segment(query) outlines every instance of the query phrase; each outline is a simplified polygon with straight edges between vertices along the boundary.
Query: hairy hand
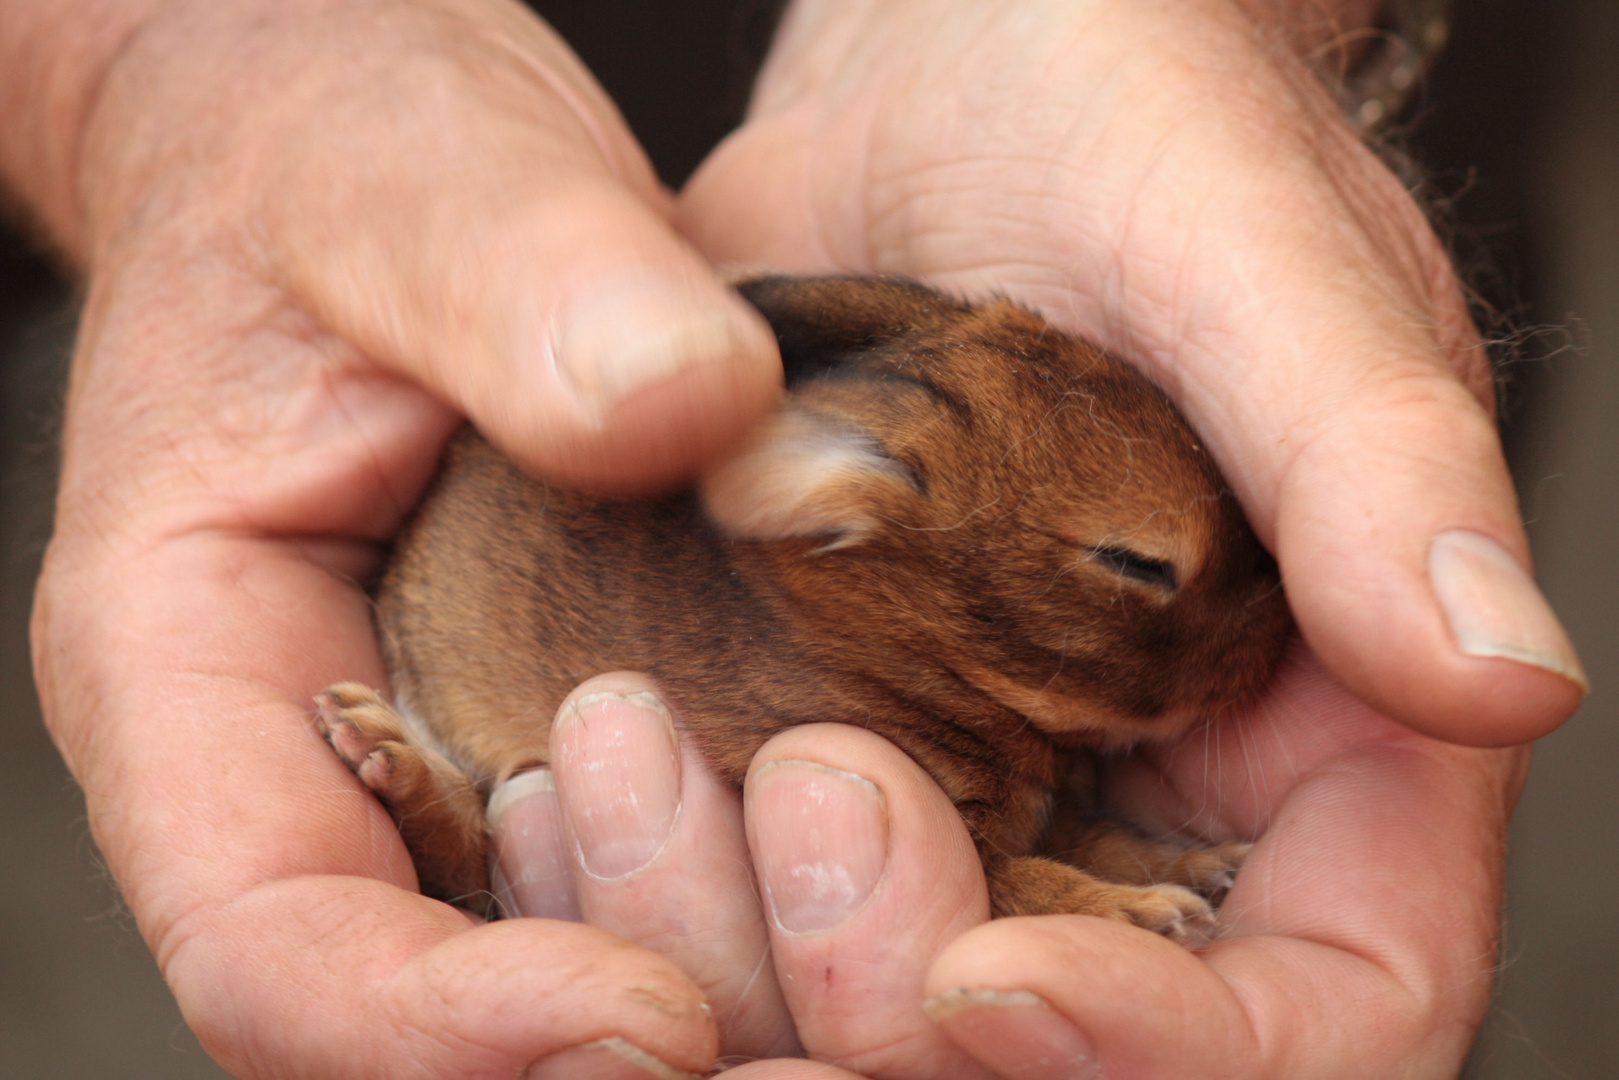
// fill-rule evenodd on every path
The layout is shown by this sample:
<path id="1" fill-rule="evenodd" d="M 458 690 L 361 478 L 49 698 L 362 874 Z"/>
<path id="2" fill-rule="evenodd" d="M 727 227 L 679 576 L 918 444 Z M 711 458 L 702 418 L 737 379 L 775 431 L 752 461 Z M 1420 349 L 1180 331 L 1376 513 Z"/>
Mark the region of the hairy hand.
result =
<path id="1" fill-rule="evenodd" d="M 1301 630 L 1333 675 L 1359 696 L 1420 731 L 1470 745 L 1512 745 L 1542 735 L 1570 715 L 1585 679 L 1564 634 L 1527 575 L 1527 548 L 1493 422 L 1491 371 L 1445 253 L 1401 183 L 1365 148 L 1284 42 L 1227 0 L 801 2 L 790 9 L 745 125 L 717 150 L 684 191 L 677 221 L 717 261 L 808 270 L 906 274 L 971 295 L 1002 292 L 1144 367 L 1177 401 L 1219 461 L 1261 537 L 1277 555 Z"/>
<path id="2" fill-rule="evenodd" d="M 958 819 L 903 755 L 853 728 L 789 733 L 756 762 L 746 816 L 689 767 L 670 844 L 629 875 L 581 877 L 578 904 L 613 931 L 541 919 L 482 926 L 421 896 L 392 824 L 313 735 L 307 702 L 336 679 L 384 680 L 360 589 L 463 412 L 520 462 L 556 478 L 621 489 L 665 484 L 720 449 L 773 401 L 779 376 L 766 330 L 666 227 L 667 203 L 609 103 L 545 27 L 500 0 L 328 4 L 173 1 L 128 36 L 70 153 L 77 198 L 45 214 L 88 269 L 89 293 L 70 402 L 59 519 L 36 609 L 36 667 L 55 736 L 86 791 L 92 827 L 189 1019 L 214 1054 L 240 1075 L 502 1075 L 611 1075 L 640 1068 L 622 1049 L 695 1072 L 724 1050 L 807 1050 L 873 1076 L 1027 1076 L 1041 1053 L 1117 1075 L 1187 1075 L 1241 1059 L 1254 1075 L 1328 1075 L 1348 1048 L 1382 1061 L 1454 1062 L 1487 991 L 1501 834 L 1519 759 L 1430 743 L 1360 707 L 1302 658 L 1258 714 L 1120 776 L 1120 802 L 1172 828 L 1265 837 L 1230 903 L 1237 935 L 1198 960 L 1153 938 L 1084 920 L 983 921 L 982 881 Z M 1487 372 L 1444 257 L 1399 185 L 1352 139 L 1302 73 L 1229 3 L 953 4 L 796 5 L 744 129 L 712 159 L 678 208 L 684 231 L 711 257 L 797 269 L 902 272 L 968 291 L 1002 290 L 1148 367 L 1188 410 L 1281 560 L 1304 630 L 1336 678 L 1413 726 L 1474 742 L 1505 742 L 1543 732 L 1573 706 L 1577 663 L 1521 572 L 1525 554 L 1486 408 Z M 793 901 L 792 881 L 828 868 L 865 883 L 833 911 Z M 845 801 L 835 845 L 782 827 L 825 798 Z M 723 898 L 728 941 L 695 940 L 677 917 Z M 759 1061 L 738 1075 L 841 1076 L 831 1065 Z M 743 822 L 767 902 L 740 898 Z M 686 890 L 647 889 L 662 857 L 680 861 Z M 781 983 L 752 979 L 767 941 Z M 1150 992 L 1159 1006 L 1118 1017 L 1119 1002 Z M 1430 889 L 1416 912 L 1398 882 Z M 703 992 L 732 1007 L 716 1026 Z"/>
<path id="3" fill-rule="evenodd" d="M 1444 251 L 1402 185 L 1356 137 L 1278 31 L 1230 0 L 957 3 L 947 0 L 837 3 L 802 0 L 790 9 L 745 125 L 715 152 L 681 196 L 678 223 L 716 261 L 814 271 L 911 275 L 973 296 L 1000 291 L 1143 366 L 1176 398 L 1225 470 L 1260 535 L 1278 556 L 1305 642 L 1259 708 L 1122 772 L 1115 797 L 1154 825 L 1217 838 L 1261 837 L 1225 909 L 1232 935 L 1197 957 L 1144 934 L 1086 919 L 1004 920 L 975 929 L 920 965 L 942 1033 L 1004 1076 L 1450 1076 L 1487 1002 L 1493 967 L 1504 828 L 1527 758 L 1520 752 L 1459 749 L 1415 733 L 1484 746 L 1523 742 L 1561 723 L 1584 692 L 1579 662 L 1529 577 L 1526 545 L 1493 423 L 1490 369 Z M 809 1051 L 880 1077 L 932 1075 L 911 1054 L 836 1026 L 806 1029 L 801 986 L 783 983 Z"/>
<path id="4" fill-rule="evenodd" d="M 564 46 L 524 10 L 503 0 L 336 4 L 206 0 L 153 5 L 106 71 L 75 152 L 73 216 L 46 215 L 87 270 L 88 294 L 68 405 L 58 524 L 38 592 L 34 631 L 39 687 L 53 733 L 86 793 L 91 830 L 192 1026 L 221 1063 L 240 1076 L 502 1076 L 577 1045 L 617 1037 L 681 1069 L 706 1069 L 718 1040 L 698 987 L 671 962 L 587 925 L 526 920 L 483 926 L 421 895 L 392 823 L 314 734 L 311 695 L 338 678 L 385 683 L 361 587 L 434 468 L 443 440 L 466 413 L 518 460 L 555 478 L 622 488 L 669 482 L 721 447 L 774 402 L 781 374 L 769 330 L 666 224 L 668 203 L 614 109 Z"/>

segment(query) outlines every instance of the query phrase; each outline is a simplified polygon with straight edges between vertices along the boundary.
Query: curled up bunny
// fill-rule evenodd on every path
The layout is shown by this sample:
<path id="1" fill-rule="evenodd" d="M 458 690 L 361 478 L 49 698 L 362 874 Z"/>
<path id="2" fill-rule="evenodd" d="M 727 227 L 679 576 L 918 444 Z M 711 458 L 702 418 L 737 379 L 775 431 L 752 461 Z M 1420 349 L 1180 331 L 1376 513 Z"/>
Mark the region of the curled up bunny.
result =
<path id="1" fill-rule="evenodd" d="M 1150 837 L 1095 808 L 1096 755 L 1182 734 L 1193 724 L 1254 697 L 1271 677 L 1291 626 L 1276 570 L 1200 442 L 1165 396 L 1140 373 L 1003 300 L 973 307 L 912 283 L 880 279 L 760 277 L 739 286 L 778 334 L 789 386 L 783 406 L 692 492 L 630 502 L 568 492 L 523 475 L 468 428 L 452 439 L 436 482 L 402 535 L 375 594 L 394 703 L 353 682 L 328 688 L 317 704 L 326 738 L 395 816 L 427 894 L 474 905 L 489 885 L 485 800 L 493 785 L 546 760 L 552 714 L 575 684 L 603 671 L 636 670 L 653 675 L 685 731 L 723 776 L 739 784 L 755 751 L 777 731 L 805 722 L 842 721 L 875 730 L 905 750 L 931 774 L 962 813 L 982 855 L 994 914 L 1084 913 L 1126 920 L 1186 941 L 1204 937 L 1246 848 L 1189 846 Z"/>

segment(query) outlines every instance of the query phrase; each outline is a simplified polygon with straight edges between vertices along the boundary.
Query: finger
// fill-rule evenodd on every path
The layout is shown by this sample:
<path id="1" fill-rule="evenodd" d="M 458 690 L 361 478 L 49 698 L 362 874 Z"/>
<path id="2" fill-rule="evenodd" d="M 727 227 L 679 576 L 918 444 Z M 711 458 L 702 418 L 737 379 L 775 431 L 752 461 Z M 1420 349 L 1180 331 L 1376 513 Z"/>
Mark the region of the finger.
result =
<path id="1" fill-rule="evenodd" d="M 713 1060 L 716 1038 L 700 992 L 667 961 L 588 926 L 547 920 L 509 920 L 469 929 L 460 913 L 371 879 L 303 877 L 252 889 L 224 907 L 200 912 L 171 943 L 164 969 L 205 1047 L 233 1074 L 245 1077 L 290 1075 L 534 1077 L 554 1076 L 552 1059 L 632 1048 L 651 1059 L 644 1068 L 603 1075 L 646 1076 L 701 1075 Z M 266 1000 L 265 987 L 287 979 L 297 1000 Z M 233 946 L 246 938 L 256 947 L 245 952 Z"/>
<path id="2" fill-rule="evenodd" d="M 486 811 L 493 855 L 490 881 L 500 911 L 507 917 L 532 917 L 582 921 L 574 877 L 572 859 L 553 773 L 548 767 L 526 771 L 496 787 L 491 794 Z"/>
<path id="3" fill-rule="evenodd" d="M 736 1066 L 728 1070 L 737 1080 L 857 1080 L 855 1074 L 825 1063 L 797 1060 L 776 1060 L 774 1061 L 751 1062 Z"/>
<path id="4" fill-rule="evenodd" d="M 941 18 L 939 4 L 891 5 L 851 30 L 849 13 L 801 14 L 787 24 L 748 125 L 718 150 L 682 196 L 681 226 L 714 259 L 918 275 L 971 295 L 1002 291 L 1145 367 L 1174 396 L 1216 456 L 1263 539 L 1275 550 L 1303 634 L 1338 679 L 1395 719 L 1448 739 L 1489 746 L 1522 742 L 1551 730 L 1572 712 L 1587 685 L 1576 654 L 1533 583 L 1516 501 L 1491 417 L 1489 366 L 1442 248 L 1399 180 L 1361 145 L 1311 76 L 1225 0 L 1164 7 L 1115 2 L 1043 10 L 1041 19 Z M 834 77 L 854 90 L 826 99 L 804 89 Z"/>
<path id="5" fill-rule="evenodd" d="M 1080 918 L 1002 920 L 970 932 L 944 951 L 928 980 L 932 1011 L 953 1038 L 1004 1076 L 1137 1078 L 1210 1075 L 1298 1080 L 1332 1076 L 1453 1075 L 1460 1066 L 1492 983 L 1510 755 L 1448 747 L 1404 731 L 1399 737 L 1341 751 L 1303 775 L 1246 862 L 1220 913 L 1227 935 L 1197 955 L 1140 931 Z M 1041 1055 L 1068 1061 L 1067 1071 L 1036 1072 Z M 1340 707 L 1355 707 L 1340 690 Z"/>
<path id="6" fill-rule="evenodd" d="M 702 988 L 714 1012 L 725 1056 L 764 1058 L 796 1054 L 801 1051 L 770 962 L 769 942 L 751 871 L 738 793 L 722 782 L 676 729 L 677 721 L 648 678 L 627 672 L 588 679 L 561 705 L 552 732 L 551 755 L 569 840 L 569 854 L 582 912 L 589 922 L 670 958 Z"/>
<path id="7" fill-rule="evenodd" d="M 840 725 L 809 725 L 778 734 L 754 757 L 745 787 L 748 836 L 770 920 L 774 967 L 809 1055 L 876 1078 L 983 1076 L 983 1072 L 940 1035 L 922 1011 L 921 978 L 932 957 L 951 939 L 989 917 L 980 861 L 954 807 L 921 768 L 888 742 L 861 729 Z"/>
<path id="8" fill-rule="evenodd" d="M 166 16 L 134 46 L 139 54 L 120 66 L 145 76 L 138 93 L 116 85 L 90 139 L 102 173 L 129 176 L 158 155 L 184 153 L 189 168 L 157 174 L 156 186 L 213 182 L 219 193 L 137 192 L 148 202 L 191 202 L 183 232 L 229 228 L 268 279 L 290 291 L 322 329 L 358 346 L 377 362 L 431 388 L 474 420 L 490 439 L 528 468 L 568 482 L 623 489 L 669 484 L 732 441 L 777 398 L 781 377 L 774 340 L 765 325 L 667 225 L 662 191 L 615 110 L 559 39 L 522 8 L 499 0 L 470 0 L 452 5 L 347 5 L 321 15 L 273 6 L 246 20 L 236 5 L 202 5 Z M 95 232 L 117 235 L 135 194 L 97 188 Z M 239 109 L 198 109 L 208 95 L 269 104 Z M 198 157 L 214 165 L 216 176 L 198 177 Z"/>

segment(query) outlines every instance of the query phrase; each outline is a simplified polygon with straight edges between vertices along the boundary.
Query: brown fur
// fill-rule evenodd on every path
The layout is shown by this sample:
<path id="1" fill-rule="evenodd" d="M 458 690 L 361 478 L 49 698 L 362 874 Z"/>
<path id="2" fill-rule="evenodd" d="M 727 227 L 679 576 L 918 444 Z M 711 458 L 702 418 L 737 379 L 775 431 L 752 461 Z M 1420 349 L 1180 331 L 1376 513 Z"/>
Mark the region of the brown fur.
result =
<path id="1" fill-rule="evenodd" d="M 1210 897 L 1227 886 L 1242 848 L 1186 850 L 1143 837 L 1084 808 L 1083 751 L 1177 735 L 1195 720 L 1256 694 L 1270 676 L 1291 626 L 1274 569 L 1200 443 L 1165 396 L 1139 373 L 1003 301 L 972 308 L 913 284 L 883 280 L 761 278 L 740 287 L 777 330 L 788 374 L 789 403 L 697 491 L 655 500 L 611 501 L 555 489 L 523 475 L 468 429 L 450 443 L 439 478 L 400 540 L 377 594 L 378 620 L 397 695 L 466 773 L 410 739 L 384 704 L 363 687 L 336 686 L 322 698 L 322 723 L 342 756 L 361 771 L 379 745 L 394 767 L 372 785 L 397 815 L 428 892 L 462 898 L 485 882 L 481 800 L 494 783 L 545 760 L 552 714 L 573 685 L 604 670 L 640 670 L 655 676 L 690 736 L 728 779 L 739 783 L 756 749 L 774 733 L 801 722 L 839 720 L 871 728 L 905 749 L 939 782 L 979 838 L 997 914 L 1069 911 L 1111 915 L 1183 937 L 1207 927 Z M 397 778 L 444 777 L 446 767 L 465 779 L 440 784 L 429 800 Z M 1053 822 L 1052 791 L 1068 792 Z"/>

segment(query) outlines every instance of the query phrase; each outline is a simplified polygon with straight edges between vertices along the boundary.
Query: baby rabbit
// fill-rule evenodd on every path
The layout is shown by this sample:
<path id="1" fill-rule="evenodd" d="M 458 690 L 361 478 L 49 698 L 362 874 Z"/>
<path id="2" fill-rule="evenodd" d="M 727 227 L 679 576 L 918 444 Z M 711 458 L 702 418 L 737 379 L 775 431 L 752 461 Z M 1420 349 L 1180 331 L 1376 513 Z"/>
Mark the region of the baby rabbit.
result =
<path id="1" fill-rule="evenodd" d="M 912 283 L 885 279 L 764 277 L 739 286 L 778 333 L 789 392 L 781 409 L 691 493 L 624 502 L 559 490 L 521 474 L 469 428 L 453 438 L 430 494 L 402 534 L 376 594 L 377 619 L 402 719 L 366 686 L 338 684 L 319 697 L 318 719 L 331 744 L 396 816 L 426 893 L 465 903 L 488 888 L 484 801 L 493 784 L 546 761 L 551 715 L 574 685 L 599 672 L 629 668 L 654 675 L 687 732 L 722 775 L 739 784 L 756 749 L 790 725 L 839 719 L 877 731 L 911 754 L 953 799 L 978 842 L 996 915 L 1077 912 L 1122 919 L 1184 939 L 1201 936 L 1246 847 L 1190 848 L 1151 839 L 1093 809 L 1093 752 L 1179 735 L 1198 719 L 1255 696 L 1273 673 L 1291 625 L 1275 569 L 1199 441 L 1164 395 L 1142 375 L 1004 300 L 973 307 Z"/>

